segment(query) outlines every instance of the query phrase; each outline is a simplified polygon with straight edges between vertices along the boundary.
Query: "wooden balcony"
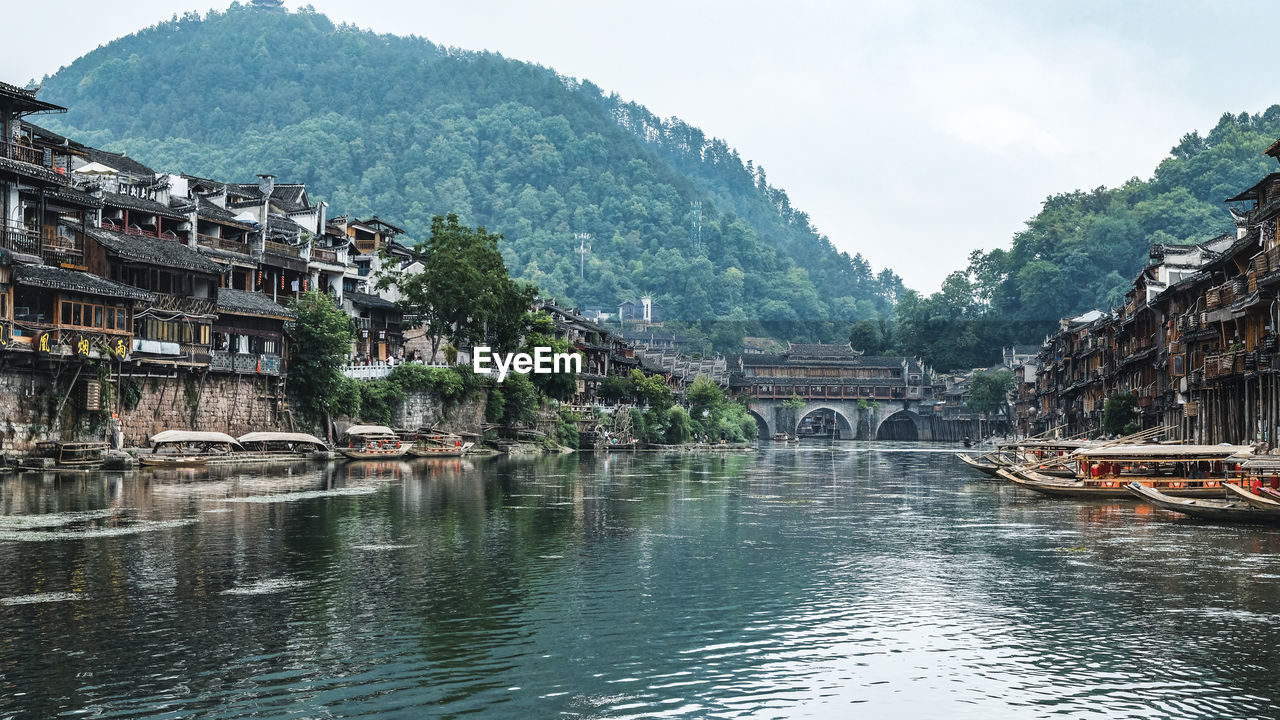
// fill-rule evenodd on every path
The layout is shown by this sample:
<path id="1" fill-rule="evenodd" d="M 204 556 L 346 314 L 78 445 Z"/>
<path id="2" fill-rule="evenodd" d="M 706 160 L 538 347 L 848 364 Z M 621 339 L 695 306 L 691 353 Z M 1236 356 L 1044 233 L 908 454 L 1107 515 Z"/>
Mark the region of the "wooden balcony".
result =
<path id="1" fill-rule="evenodd" d="M 344 263 L 340 258 L 339 251 L 331 249 L 314 247 L 314 245 L 311 250 L 311 259 L 316 262 L 328 263 L 338 265 L 343 265 Z"/>
<path id="2" fill-rule="evenodd" d="M 202 234 L 197 234 L 197 243 L 202 246 L 209 248 L 245 254 L 250 254 L 250 248 L 247 243 L 238 240 Z"/>
<path id="3" fill-rule="evenodd" d="M 39 233 L 18 227 L 0 228 L 0 248 L 14 252 L 35 256 L 40 256 L 41 238 Z"/>
<path id="4" fill-rule="evenodd" d="M 30 175 L 52 182 L 69 185 L 70 181 L 64 169 L 55 167 L 54 154 L 43 148 L 37 148 L 26 145 L 0 141 L 0 157 L 24 163 L 31 166 Z"/>
<path id="5" fill-rule="evenodd" d="M 290 257 L 300 257 L 299 248 L 282 243 L 271 241 L 264 241 L 264 251 L 278 255 Z"/>
<path id="6" fill-rule="evenodd" d="M 76 237 L 60 236 L 44 239 L 40 252 L 41 258 L 49 265 L 80 270 L 86 270 L 83 246 L 83 241 L 77 233 Z"/>

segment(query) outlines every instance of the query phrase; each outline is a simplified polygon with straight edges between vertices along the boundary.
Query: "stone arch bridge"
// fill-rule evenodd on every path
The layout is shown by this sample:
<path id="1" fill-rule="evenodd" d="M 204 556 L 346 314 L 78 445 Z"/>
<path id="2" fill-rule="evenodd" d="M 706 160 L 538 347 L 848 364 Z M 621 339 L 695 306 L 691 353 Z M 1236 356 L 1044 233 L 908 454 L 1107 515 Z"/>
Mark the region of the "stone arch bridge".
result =
<path id="1" fill-rule="evenodd" d="M 782 431 L 794 437 L 803 418 L 816 411 L 829 410 L 836 414 L 838 439 L 879 439 L 932 440 L 932 426 L 918 412 L 920 404 L 919 400 L 906 399 L 883 402 L 875 409 L 859 410 L 857 400 L 818 399 L 806 400 L 804 406 L 795 410 L 784 407 L 782 399 L 753 399 L 748 407 L 760 430 L 760 437 L 767 438 Z"/>

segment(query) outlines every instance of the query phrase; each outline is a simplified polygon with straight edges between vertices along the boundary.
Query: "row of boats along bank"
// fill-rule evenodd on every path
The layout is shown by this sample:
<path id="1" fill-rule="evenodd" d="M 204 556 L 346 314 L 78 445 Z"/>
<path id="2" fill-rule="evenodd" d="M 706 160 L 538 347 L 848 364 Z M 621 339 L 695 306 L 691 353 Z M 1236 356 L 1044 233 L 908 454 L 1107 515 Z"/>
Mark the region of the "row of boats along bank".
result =
<path id="1" fill-rule="evenodd" d="M 113 465 L 113 461 L 153 467 L 195 467 L 232 464 L 311 460 L 326 460 L 344 457 L 354 460 L 380 460 L 413 457 L 441 458 L 458 457 L 472 451 L 479 436 L 467 433 L 456 433 L 427 428 L 399 430 L 377 425 L 353 425 L 343 430 L 334 446 L 311 434 L 291 432 L 252 432 L 236 438 L 222 432 L 173 430 L 163 431 L 149 438 L 149 447 L 126 453 L 108 451 L 106 442 L 46 443 L 35 456 L 22 460 L 17 469 L 76 468 L 89 469 Z"/>
<path id="2" fill-rule="evenodd" d="M 1256 454 L 1253 446 L 1176 444 L 1153 442 L 1163 430 L 1159 428 L 1115 441 L 1034 439 L 1003 445 L 985 454 L 956 453 L 964 463 L 990 476 L 1048 496 L 1074 498 L 1137 499 L 1171 511 L 1202 519 L 1280 524 L 1280 456 Z"/>

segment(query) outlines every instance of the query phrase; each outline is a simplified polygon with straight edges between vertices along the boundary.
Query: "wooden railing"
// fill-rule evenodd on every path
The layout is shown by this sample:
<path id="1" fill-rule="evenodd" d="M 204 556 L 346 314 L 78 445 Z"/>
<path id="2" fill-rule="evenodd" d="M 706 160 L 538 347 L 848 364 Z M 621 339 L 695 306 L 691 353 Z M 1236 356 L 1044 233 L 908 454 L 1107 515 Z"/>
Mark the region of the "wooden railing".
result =
<path id="1" fill-rule="evenodd" d="M 250 249 L 247 243 L 233 239 L 207 235 L 203 234 L 197 234 L 197 240 L 198 244 L 211 248 L 246 254 L 250 254 Z"/>
<path id="2" fill-rule="evenodd" d="M 40 251 L 40 255 L 46 264 L 85 270 L 84 260 L 83 241 L 77 233 L 76 237 L 60 236 L 51 239 L 47 238 L 44 240 Z"/>
<path id="3" fill-rule="evenodd" d="M 0 248 L 16 252 L 32 255 L 39 255 L 41 246 L 40 233 L 27 230 L 24 228 L 6 227 L 0 229 Z"/>
<path id="4" fill-rule="evenodd" d="M 0 142 L 0 151 L 2 151 L 4 157 L 48 168 L 48 166 L 45 162 L 45 151 L 34 147 L 6 142 Z"/>
<path id="5" fill-rule="evenodd" d="M 335 264 L 343 264 L 339 256 L 339 252 L 335 250 L 324 248 L 313 247 L 311 251 L 311 259 L 318 262 L 323 262 Z"/>
<path id="6" fill-rule="evenodd" d="M 271 241 L 264 241 L 264 247 L 265 251 L 285 256 L 299 257 L 299 252 L 298 248 L 282 243 Z"/>

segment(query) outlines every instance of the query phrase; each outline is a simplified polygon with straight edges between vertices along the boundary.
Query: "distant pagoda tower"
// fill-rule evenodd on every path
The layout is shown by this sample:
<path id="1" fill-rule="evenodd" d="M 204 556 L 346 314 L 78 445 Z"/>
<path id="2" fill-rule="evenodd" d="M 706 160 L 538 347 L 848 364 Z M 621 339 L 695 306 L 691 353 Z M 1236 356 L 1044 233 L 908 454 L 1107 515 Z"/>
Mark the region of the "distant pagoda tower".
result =
<path id="1" fill-rule="evenodd" d="M 264 8 L 279 8 L 283 6 L 284 0 L 251 0 L 251 5 L 255 7 Z"/>

